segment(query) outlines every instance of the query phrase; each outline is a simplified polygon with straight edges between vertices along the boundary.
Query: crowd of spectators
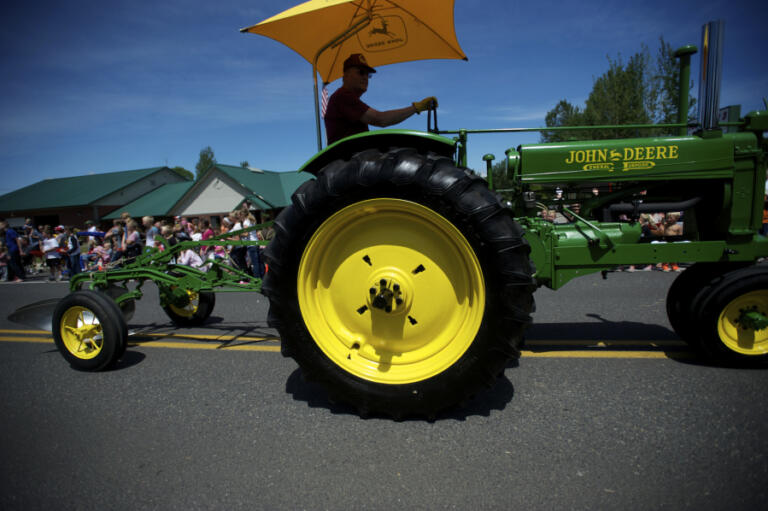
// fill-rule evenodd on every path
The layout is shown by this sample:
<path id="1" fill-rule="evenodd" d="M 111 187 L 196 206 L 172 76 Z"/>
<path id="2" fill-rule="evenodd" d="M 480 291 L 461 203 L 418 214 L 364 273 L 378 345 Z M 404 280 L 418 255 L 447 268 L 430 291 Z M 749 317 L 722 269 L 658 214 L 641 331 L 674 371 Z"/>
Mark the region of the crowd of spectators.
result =
<path id="1" fill-rule="evenodd" d="M 142 253 L 146 248 L 164 249 L 181 241 L 200 241 L 224 235 L 223 240 L 272 240 L 275 231 L 269 227 L 238 234 L 233 233 L 259 224 L 245 202 L 244 207 L 226 215 L 217 229 L 213 227 L 208 219 L 178 217 L 159 219 L 147 216 L 137 220 L 124 213 L 107 230 L 101 230 L 89 219 L 81 229 L 71 226 L 34 225 L 29 217 L 21 229 L 11 228 L 5 220 L 0 220 L 0 281 L 21 282 L 29 276 L 48 274 L 49 281 L 61 281 L 64 275 L 71 276 L 84 271 L 93 271 L 118 266 Z M 262 278 L 267 269 L 262 256 L 263 246 L 223 245 L 197 246 L 182 251 L 176 256 L 175 263 L 202 269 L 210 259 L 229 263 L 252 276 Z"/>

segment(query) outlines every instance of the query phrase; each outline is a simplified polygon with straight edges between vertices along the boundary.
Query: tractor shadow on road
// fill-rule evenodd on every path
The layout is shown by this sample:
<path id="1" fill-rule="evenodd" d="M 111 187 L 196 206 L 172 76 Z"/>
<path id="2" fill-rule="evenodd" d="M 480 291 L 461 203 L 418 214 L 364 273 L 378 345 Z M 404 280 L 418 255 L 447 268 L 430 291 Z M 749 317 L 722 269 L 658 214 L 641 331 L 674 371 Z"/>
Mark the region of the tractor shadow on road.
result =
<path id="1" fill-rule="evenodd" d="M 668 358 L 677 360 L 696 358 L 694 351 L 668 327 L 663 325 L 637 321 L 609 321 L 597 314 L 586 314 L 592 321 L 553 323 L 534 323 L 526 333 L 523 354 L 542 355 L 550 353 L 554 356 L 559 352 L 582 353 L 586 356 L 597 353 L 607 355 L 613 352 L 619 355 L 623 352 L 646 352 L 650 355 L 654 353 L 663 354 Z"/>
<path id="2" fill-rule="evenodd" d="M 463 405 L 439 413 L 434 419 L 416 418 L 405 418 L 404 421 L 429 422 L 450 419 L 461 421 L 473 416 L 489 417 L 492 411 L 501 411 L 511 402 L 514 396 L 514 388 L 511 382 L 506 376 L 502 375 L 491 389 L 482 391 Z M 325 390 L 319 385 L 305 380 L 300 369 L 296 369 L 289 377 L 286 383 L 286 392 L 291 395 L 295 401 L 304 401 L 311 408 L 323 408 L 335 415 L 348 415 L 359 416 L 358 412 L 351 406 L 341 403 L 334 403 L 329 399 Z M 372 415 L 363 419 L 383 419 L 390 420 L 388 417 Z"/>
<path id="3" fill-rule="evenodd" d="M 648 322 L 632 321 L 610 321 L 595 313 L 584 315 L 591 320 L 580 322 L 546 323 L 534 322 L 526 333 L 526 339 L 547 340 L 582 340 L 586 341 L 603 340 L 641 340 L 645 341 L 654 340 L 679 340 L 676 334 L 669 328 L 665 326 Z"/>

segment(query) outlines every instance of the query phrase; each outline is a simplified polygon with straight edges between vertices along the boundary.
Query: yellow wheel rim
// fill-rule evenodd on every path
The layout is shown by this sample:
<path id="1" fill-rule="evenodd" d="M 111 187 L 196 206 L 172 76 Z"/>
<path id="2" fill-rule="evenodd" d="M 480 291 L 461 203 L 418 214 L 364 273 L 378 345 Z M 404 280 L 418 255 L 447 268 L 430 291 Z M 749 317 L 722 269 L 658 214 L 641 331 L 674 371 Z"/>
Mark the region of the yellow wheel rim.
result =
<path id="1" fill-rule="evenodd" d="M 189 300 L 188 304 L 182 307 L 177 306 L 173 304 L 170 305 L 171 310 L 176 314 L 183 317 L 189 318 L 193 318 L 199 307 L 199 294 L 196 292 L 191 290 L 187 290 Z"/>
<path id="2" fill-rule="evenodd" d="M 758 290 L 741 295 L 729 303 L 723 310 L 718 319 L 717 327 L 720 340 L 731 350 L 746 355 L 764 355 L 768 353 L 768 329 L 756 330 L 749 328 L 744 328 L 739 325 L 739 319 L 745 311 L 756 310 L 764 315 L 768 315 L 768 290 Z"/>
<path id="3" fill-rule="evenodd" d="M 65 311 L 61 318 L 60 327 L 61 338 L 66 349 L 77 358 L 85 360 L 94 358 L 99 355 L 103 347 L 104 337 L 102 327 L 97 316 L 90 310 L 81 306 L 73 306 Z"/>
<path id="4" fill-rule="evenodd" d="M 387 384 L 405 384 L 424 380 L 443 372 L 457 361 L 471 345 L 479 330 L 485 307 L 485 288 L 481 265 L 468 241 L 452 223 L 429 208 L 405 200 L 380 198 L 358 202 L 337 212 L 319 227 L 304 250 L 299 267 L 297 282 L 298 301 L 305 324 L 318 346 L 334 363 L 353 375 L 370 381 Z"/>

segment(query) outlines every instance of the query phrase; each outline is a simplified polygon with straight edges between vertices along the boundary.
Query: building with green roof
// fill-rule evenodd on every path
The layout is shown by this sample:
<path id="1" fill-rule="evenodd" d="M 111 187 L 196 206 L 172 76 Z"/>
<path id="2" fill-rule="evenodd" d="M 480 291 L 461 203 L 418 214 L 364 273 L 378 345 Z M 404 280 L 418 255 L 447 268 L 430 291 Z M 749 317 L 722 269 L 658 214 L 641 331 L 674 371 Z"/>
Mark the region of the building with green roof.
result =
<path id="1" fill-rule="evenodd" d="M 160 217 L 172 216 L 171 210 L 184 194 L 194 185 L 194 181 L 183 181 L 185 182 L 166 184 L 142 196 L 136 200 L 126 205 L 103 217 L 104 220 L 111 220 L 119 218 L 123 212 L 127 212 L 131 217 L 140 218 L 145 216 Z"/>
<path id="2" fill-rule="evenodd" d="M 308 173 L 271 171 L 256 168 L 227 165 L 216 163 L 196 181 L 188 180 L 167 167 L 97 174 L 45 180 L 0 197 L 0 217 L 8 218 L 12 226 L 22 226 L 26 217 L 32 217 L 35 224 L 70 225 L 82 228 L 89 219 L 106 228 L 111 220 L 118 218 L 125 212 L 135 219 L 145 216 L 162 217 L 178 216 L 208 218 L 214 226 L 219 226 L 222 216 L 239 207 L 247 199 L 252 208 L 259 211 L 278 210 L 290 204 L 293 192 L 304 182 L 314 177 Z"/>
<path id="3" fill-rule="evenodd" d="M 314 177 L 310 174 L 292 171 L 288 172 L 278 172 L 249 167 L 233 166 L 216 163 L 198 179 L 170 210 L 170 215 L 188 217 L 209 218 L 214 226 L 218 225 L 221 216 L 237 208 L 247 199 L 251 202 L 252 208 L 260 211 L 279 210 L 291 203 L 291 195 L 302 183 Z"/>
<path id="4" fill-rule="evenodd" d="M 182 183 L 189 186 L 193 183 L 167 167 L 163 166 L 136 170 L 99 173 L 64 178 L 46 179 L 7 194 L 0 196 L 0 217 L 6 218 L 13 227 L 23 225 L 25 217 L 31 217 L 34 223 L 56 225 L 61 224 L 82 227 L 87 219 L 97 223 L 106 215 L 117 211 L 118 217 L 124 206 L 166 185 Z"/>

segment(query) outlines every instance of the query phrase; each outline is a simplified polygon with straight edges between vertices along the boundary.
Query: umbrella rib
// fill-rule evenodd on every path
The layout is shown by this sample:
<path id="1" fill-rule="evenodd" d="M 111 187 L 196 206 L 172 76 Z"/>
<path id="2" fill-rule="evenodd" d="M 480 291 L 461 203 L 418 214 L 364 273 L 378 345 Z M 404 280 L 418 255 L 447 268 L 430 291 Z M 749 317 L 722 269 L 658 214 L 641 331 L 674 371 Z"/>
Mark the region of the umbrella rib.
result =
<path id="1" fill-rule="evenodd" d="M 444 38 L 429 25 L 407 9 L 399 4 L 398 2 L 391 0 L 387 0 L 393 7 L 398 8 L 420 22 L 431 32 L 449 48 L 456 52 L 458 55 L 462 56 L 465 61 L 467 58 L 462 51 L 460 51 L 455 48 Z M 455 33 L 455 21 L 454 23 L 454 35 Z"/>
<path id="2" fill-rule="evenodd" d="M 355 1 L 349 2 L 358 9 L 353 13 L 347 26 L 347 30 L 355 24 L 355 19 L 359 16 L 361 11 L 365 11 L 368 13 L 368 17 L 371 18 L 371 15 L 376 2 L 376 0 L 373 1 L 373 4 L 370 4 L 370 0 L 364 0 L 359 2 Z M 333 69 L 338 61 L 342 45 L 338 44 L 327 49 L 331 50 L 336 49 L 330 63 L 329 70 Z M 326 81 L 326 76 L 321 70 L 320 72 L 324 83 L 331 83 Z M 363 6 L 363 1 L 369 1 L 369 7 Z"/>

